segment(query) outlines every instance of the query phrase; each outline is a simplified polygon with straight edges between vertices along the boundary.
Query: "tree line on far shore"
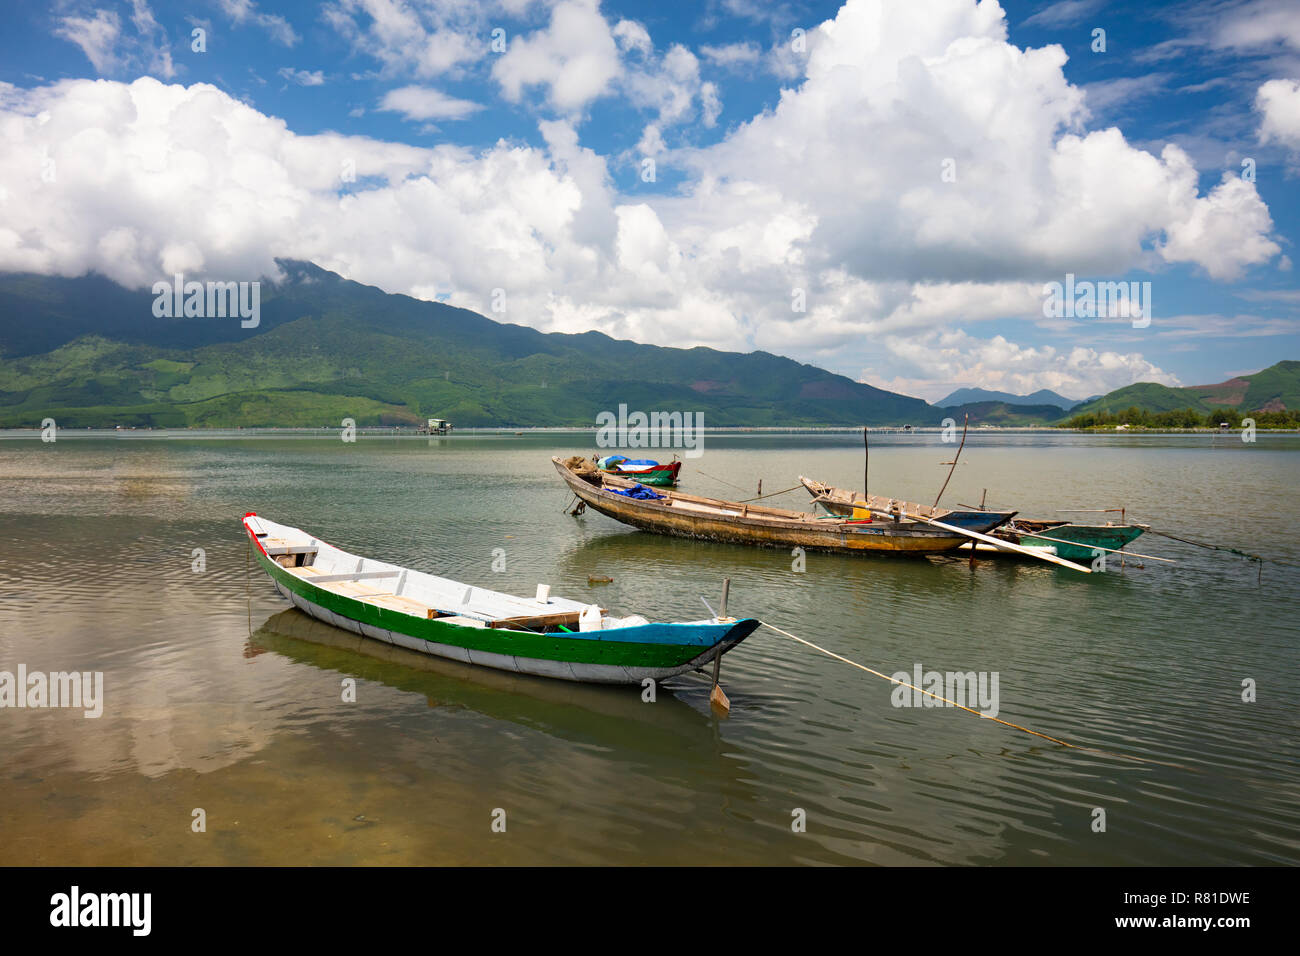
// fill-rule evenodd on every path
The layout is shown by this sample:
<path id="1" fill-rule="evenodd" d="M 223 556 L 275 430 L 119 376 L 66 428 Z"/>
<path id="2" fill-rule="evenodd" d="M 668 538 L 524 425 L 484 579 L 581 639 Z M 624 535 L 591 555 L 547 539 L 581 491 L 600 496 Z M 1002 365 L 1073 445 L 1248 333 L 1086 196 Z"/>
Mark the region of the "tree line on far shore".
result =
<path id="1" fill-rule="evenodd" d="M 1229 408 L 1218 408 L 1207 413 L 1191 408 L 1163 411 L 1152 411 L 1133 406 L 1119 412 L 1101 411 L 1089 412 L 1072 417 L 1062 426 L 1068 428 L 1112 427 L 1119 425 L 1153 428 L 1217 428 L 1226 422 L 1231 428 L 1240 429 L 1244 418 L 1253 419 L 1256 428 L 1300 428 L 1300 409 L 1273 411 L 1244 412 Z"/>

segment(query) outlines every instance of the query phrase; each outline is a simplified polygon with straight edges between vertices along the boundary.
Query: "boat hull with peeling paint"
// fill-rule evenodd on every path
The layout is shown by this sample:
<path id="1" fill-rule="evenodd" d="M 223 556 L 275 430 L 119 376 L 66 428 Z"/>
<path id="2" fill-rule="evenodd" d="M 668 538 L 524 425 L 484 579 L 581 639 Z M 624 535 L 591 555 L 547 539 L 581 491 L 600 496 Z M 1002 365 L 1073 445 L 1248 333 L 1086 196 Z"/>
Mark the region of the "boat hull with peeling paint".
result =
<path id="1" fill-rule="evenodd" d="M 629 498 L 619 492 L 634 490 L 637 483 L 605 474 L 591 466 L 589 470 L 552 457 L 556 471 L 581 502 L 600 513 L 641 530 L 668 535 L 737 544 L 846 553 L 908 554 L 920 555 L 953 551 L 969 538 L 908 519 L 873 518 L 865 521 L 837 516 L 820 517 L 807 513 L 691 495 L 666 489 L 647 499 Z"/>

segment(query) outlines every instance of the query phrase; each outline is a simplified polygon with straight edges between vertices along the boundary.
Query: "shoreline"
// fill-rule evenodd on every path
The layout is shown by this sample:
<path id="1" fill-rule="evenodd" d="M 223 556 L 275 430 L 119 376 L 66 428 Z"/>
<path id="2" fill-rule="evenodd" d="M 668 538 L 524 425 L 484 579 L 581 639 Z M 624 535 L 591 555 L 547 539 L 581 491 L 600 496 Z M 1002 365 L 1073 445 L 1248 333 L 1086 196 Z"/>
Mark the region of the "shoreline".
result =
<path id="1" fill-rule="evenodd" d="M 164 428 L 140 427 L 108 428 L 59 428 L 56 438 L 267 438 L 300 437 L 304 438 L 337 437 L 344 430 L 338 426 L 321 427 L 275 426 L 236 427 Z M 447 434 L 420 434 L 414 426 L 355 426 L 357 436 L 439 440 L 479 436 L 523 437 L 535 434 L 586 434 L 598 432 L 598 426 L 510 426 L 464 427 Z M 1067 428 L 1052 426 L 989 426 L 972 429 L 970 434 L 1072 434 L 1122 437 L 1141 436 L 1215 435 L 1240 436 L 1242 429 L 1192 428 L 1173 428 L 1163 429 L 1132 427 L 1120 431 L 1113 427 Z M 861 434 L 863 426 L 712 426 L 699 429 L 703 435 L 777 434 Z M 946 429 L 940 426 L 866 426 L 868 434 L 891 435 L 942 434 Z M 34 426 L 25 428 L 0 428 L 0 439 L 40 439 L 44 430 Z M 1256 427 L 1256 434 L 1285 435 L 1300 434 L 1300 428 L 1272 428 Z"/>

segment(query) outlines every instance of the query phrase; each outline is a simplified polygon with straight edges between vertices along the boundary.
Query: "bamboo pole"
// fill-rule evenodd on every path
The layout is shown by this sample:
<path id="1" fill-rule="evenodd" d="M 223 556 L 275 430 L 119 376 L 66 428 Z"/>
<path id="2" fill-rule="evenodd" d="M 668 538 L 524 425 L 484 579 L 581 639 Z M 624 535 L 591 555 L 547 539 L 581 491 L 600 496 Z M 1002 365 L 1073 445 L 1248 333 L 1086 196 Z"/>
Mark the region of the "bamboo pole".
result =
<path id="1" fill-rule="evenodd" d="M 1120 549 L 1111 549 L 1096 545 L 1089 545 L 1078 542 L 1054 538 L 1041 534 L 1029 532 L 1022 532 L 1025 536 L 1085 548 L 1112 553 L 1116 553 L 1169 563 L 1178 563 L 1173 559 L 1168 559 Z"/>
<path id="2" fill-rule="evenodd" d="M 869 468 L 869 456 L 868 427 L 864 425 L 863 430 L 864 456 L 864 501 L 869 502 L 870 498 L 869 493 L 868 474 Z"/>
<path id="3" fill-rule="evenodd" d="M 954 472 L 966 439 L 969 420 L 969 413 L 966 413 L 964 423 L 962 436 L 958 451 L 954 457 L 950 471 L 939 493 L 936 497 L 933 507 L 937 508 L 940 500 Z"/>
<path id="4" fill-rule="evenodd" d="M 1000 548 L 1024 554 L 1028 556 L 1086 573 L 1092 573 L 1091 569 L 1059 557 L 1038 552 L 986 535 L 911 513 L 901 512 L 903 516 L 915 520 L 977 540 L 996 545 Z M 877 513 L 891 517 L 890 513 L 877 511 Z"/>

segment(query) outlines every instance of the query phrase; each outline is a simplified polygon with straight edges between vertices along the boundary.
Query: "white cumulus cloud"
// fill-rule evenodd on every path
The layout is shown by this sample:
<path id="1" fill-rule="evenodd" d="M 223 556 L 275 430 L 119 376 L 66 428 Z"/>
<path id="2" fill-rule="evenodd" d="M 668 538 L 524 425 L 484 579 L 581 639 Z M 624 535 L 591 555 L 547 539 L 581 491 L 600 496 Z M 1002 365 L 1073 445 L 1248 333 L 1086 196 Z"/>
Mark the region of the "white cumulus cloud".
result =
<path id="1" fill-rule="evenodd" d="M 618 46 L 608 23 L 601 14 L 596 0 L 562 0 L 553 7 L 548 26 L 512 40 L 506 53 L 499 56 L 491 72 L 508 100 L 519 101 L 528 87 L 545 87 L 548 102 L 556 109 L 566 113 L 580 111 L 592 101 L 608 93 L 621 70 Z"/>
<path id="2" fill-rule="evenodd" d="M 873 383 L 936 401 L 959 388 L 976 387 L 1024 395 L 1046 388 L 1070 398 L 1083 398 L 1143 380 L 1173 386 L 1181 384 L 1177 378 L 1144 359 L 1140 354 L 1098 350 L 1086 347 L 1059 349 L 1050 346 L 1034 347 L 1021 346 L 1001 336 L 981 340 L 957 329 L 901 338 L 890 343 L 895 356 L 917 370 L 912 377 L 880 378 L 870 369 L 865 377 Z"/>
<path id="3" fill-rule="evenodd" d="M 381 100 L 379 109 L 398 112 L 413 120 L 451 120 L 462 119 L 483 108 L 479 103 L 453 97 L 432 88 L 416 86 L 408 86 L 388 91 Z"/>
<path id="4" fill-rule="evenodd" d="M 1261 115 L 1258 137 L 1261 143 L 1278 143 L 1300 155 L 1300 81 L 1288 79 L 1275 79 L 1266 82 L 1259 87 L 1255 100 L 1255 108 Z"/>
<path id="5" fill-rule="evenodd" d="M 643 25 L 605 20 L 594 0 L 559 0 L 544 27 L 513 39 L 491 68 L 507 97 L 535 90 L 560 117 L 538 123 L 542 146 L 504 140 L 482 150 L 445 145 L 427 149 L 334 134 L 302 135 L 209 85 L 70 80 L 27 91 L 0 86 L 0 269 L 76 275 L 90 269 L 139 287 L 179 269 L 241 279 L 275 272 L 274 257 L 303 258 L 393 292 L 438 298 L 546 330 L 589 330 L 663 344 L 767 349 L 839 367 L 916 368 L 915 374 L 1023 391 L 1052 386 L 1090 394 L 1138 378 L 1169 378 L 1128 346 L 1045 349 L 955 331 L 1003 318 L 1042 325 L 1042 286 L 1066 275 L 1109 279 L 1183 263 L 1228 280 L 1279 256 L 1269 215 L 1252 182 L 1229 176 L 1202 194 L 1190 157 L 1173 145 L 1156 155 L 1133 146 L 1118 128 L 1089 129 L 1084 92 L 1065 81 L 1061 48 L 1022 50 L 1008 43 L 1003 11 L 990 0 L 848 0 L 834 19 L 808 31 L 806 49 L 790 61 L 797 74 L 777 104 L 704 149 L 671 148 L 663 133 L 693 114 L 714 121 L 721 100 L 700 78 L 700 60 L 682 45 L 657 51 Z M 583 145 L 578 130 L 585 107 L 615 90 L 651 115 L 640 145 L 686 177 L 674 192 L 631 197 L 616 190 L 604 156 Z M 438 27 L 429 11 L 394 0 L 337 0 L 328 13 L 399 72 L 434 73 L 456 61 L 421 59 Z M 420 84 L 387 92 L 380 105 L 416 120 L 455 119 L 476 106 Z M 470 22 L 475 12 L 452 2 L 440 13 L 442 25 Z M 494 288 L 506 290 L 506 315 L 489 311 Z"/>

